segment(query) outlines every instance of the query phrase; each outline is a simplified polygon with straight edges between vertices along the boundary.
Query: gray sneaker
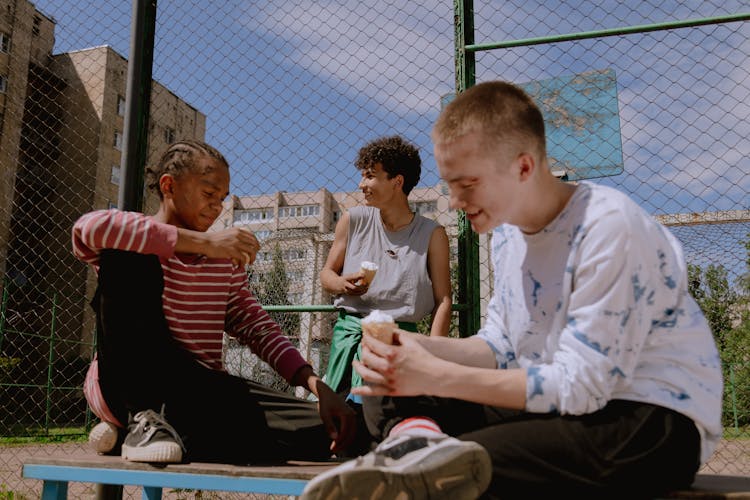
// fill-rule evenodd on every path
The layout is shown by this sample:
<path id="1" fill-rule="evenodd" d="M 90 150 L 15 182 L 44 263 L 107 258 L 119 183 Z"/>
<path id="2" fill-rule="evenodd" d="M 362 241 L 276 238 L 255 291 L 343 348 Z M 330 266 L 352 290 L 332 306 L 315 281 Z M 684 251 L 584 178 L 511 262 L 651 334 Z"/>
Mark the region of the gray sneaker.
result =
<path id="1" fill-rule="evenodd" d="M 492 470 L 490 457 L 484 448 L 476 442 L 463 441 L 444 435 L 436 437 L 411 436 L 407 434 L 385 439 L 374 451 L 338 466 L 312 479 L 304 489 L 301 500 L 338 499 L 354 500 L 358 499 L 407 500 L 433 499 L 474 500 L 489 486 Z"/>
<path id="2" fill-rule="evenodd" d="M 182 461 L 184 446 L 179 436 L 173 427 L 166 422 L 163 413 L 158 413 L 149 409 L 137 413 L 130 420 L 128 426 L 128 433 L 122 445 L 122 458 L 126 460 L 140 462 L 171 463 L 178 463 Z"/>

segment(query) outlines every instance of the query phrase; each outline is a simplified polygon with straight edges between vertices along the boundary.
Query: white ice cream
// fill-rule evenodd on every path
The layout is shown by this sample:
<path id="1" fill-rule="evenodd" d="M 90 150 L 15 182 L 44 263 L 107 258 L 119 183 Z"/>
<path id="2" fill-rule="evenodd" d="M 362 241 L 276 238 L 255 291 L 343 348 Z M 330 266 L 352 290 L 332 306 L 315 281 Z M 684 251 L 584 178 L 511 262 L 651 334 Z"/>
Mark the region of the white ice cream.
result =
<path id="1" fill-rule="evenodd" d="M 361 264 L 361 269 L 365 270 L 376 271 L 377 271 L 379 267 L 376 263 L 368 261 L 362 261 Z"/>
<path id="2" fill-rule="evenodd" d="M 360 321 L 363 323 L 393 323 L 394 321 L 391 315 L 382 311 L 378 310 L 374 310 L 371 312 Z"/>

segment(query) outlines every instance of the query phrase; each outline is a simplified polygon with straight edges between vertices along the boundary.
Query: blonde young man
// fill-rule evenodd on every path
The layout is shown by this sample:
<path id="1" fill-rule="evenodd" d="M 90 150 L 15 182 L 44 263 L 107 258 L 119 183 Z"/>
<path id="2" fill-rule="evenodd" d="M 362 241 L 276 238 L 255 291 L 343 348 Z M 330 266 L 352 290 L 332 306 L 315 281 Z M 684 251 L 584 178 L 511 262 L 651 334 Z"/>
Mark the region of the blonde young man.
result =
<path id="1" fill-rule="evenodd" d="M 617 190 L 587 182 L 568 184 L 555 179 L 548 168 L 542 112 L 520 88 L 505 82 L 488 82 L 471 87 L 445 108 L 432 132 L 439 173 L 450 189 L 452 207 L 463 210 L 476 233 L 491 232 L 495 285 L 484 328 L 468 339 L 424 338 L 396 330 L 397 346 L 364 339 L 362 362 L 354 365 L 368 384 L 357 391 L 364 395 L 398 395 L 403 404 L 370 417 L 386 438 L 374 451 L 309 483 L 305 498 L 351 498 L 366 488 L 383 490 L 387 499 L 406 491 L 415 498 L 501 498 L 535 498 L 567 494 L 583 497 L 650 498 L 666 490 L 689 486 L 701 464 L 706 462 L 720 438 L 722 383 L 718 353 L 705 318 L 687 290 L 686 266 L 679 242 L 628 197 Z"/>

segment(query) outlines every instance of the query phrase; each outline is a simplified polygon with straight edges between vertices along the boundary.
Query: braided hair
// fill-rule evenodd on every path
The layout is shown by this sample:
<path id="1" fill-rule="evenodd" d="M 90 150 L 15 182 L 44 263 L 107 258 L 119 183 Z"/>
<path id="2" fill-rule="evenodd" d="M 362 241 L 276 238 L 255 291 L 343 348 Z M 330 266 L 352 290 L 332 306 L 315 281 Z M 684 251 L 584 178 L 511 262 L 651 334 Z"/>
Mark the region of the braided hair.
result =
<path id="1" fill-rule="evenodd" d="M 166 174 L 178 177 L 186 171 L 202 174 L 208 173 L 211 167 L 207 167 L 206 171 L 198 171 L 197 159 L 203 156 L 207 156 L 216 159 L 228 167 L 228 163 L 224 156 L 215 148 L 203 142 L 189 139 L 172 143 L 162 155 L 156 166 L 148 167 L 146 171 L 146 185 L 148 189 L 158 194 L 159 198 L 163 199 L 159 183 L 162 176 Z"/>

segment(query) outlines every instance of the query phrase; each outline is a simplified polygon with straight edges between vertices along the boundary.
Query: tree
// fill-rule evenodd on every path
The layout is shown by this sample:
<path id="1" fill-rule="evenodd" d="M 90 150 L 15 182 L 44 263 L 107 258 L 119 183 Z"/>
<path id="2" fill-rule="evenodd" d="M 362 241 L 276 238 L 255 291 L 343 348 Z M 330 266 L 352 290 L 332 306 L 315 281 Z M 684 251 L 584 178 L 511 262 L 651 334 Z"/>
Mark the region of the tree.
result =
<path id="1" fill-rule="evenodd" d="M 288 304 L 289 279 L 287 275 L 280 244 L 276 242 L 272 257 L 272 268 L 267 272 L 262 274 L 259 281 L 257 295 L 259 302 L 263 305 L 281 305 Z M 265 363 L 258 363 L 253 370 L 253 378 L 270 387 L 281 391 L 293 392 L 292 388 L 275 372 Z M 274 312 L 269 313 L 272 319 L 280 326 L 282 331 L 289 337 L 292 342 L 298 345 L 300 318 L 297 313 L 289 312 Z"/>
<path id="2" fill-rule="evenodd" d="M 728 336 L 733 327 L 732 320 L 739 297 L 737 293 L 729 284 L 728 273 L 724 266 L 711 264 L 704 270 L 696 265 L 688 264 L 689 290 L 701 308 L 708 322 L 715 339 L 721 350 L 725 347 Z"/>
<path id="3" fill-rule="evenodd" d="M 739 288 L 732 288 L 729 283 L 727 270 L 723 266 L 710 264 L 705 270 L 696 265 L 688 264 L 689 290 L 701 308 L 710 326 L 720 352 L 723 370 L 725 391 L 723 405 L 723 417 L 724 425 L 737 427 L 750 424 L 750 233 L 744 243 L 747 253 L 746 263 L 747 271 L 738 282 Z"/>
<path id="4" fill-rule="evenodd" d="M 288 295 L 289 285 L 289 279 L 287 275 L 280 245 L 277 241 L 275 245 L 272 257 L 272 267 L 270 271 L 264 274 L 261 280 L 258 297 L 262 305 L 283 305 L 289 303 Z M 298 313 L 284 312 L 271 312 L 270 315 L 281 327 L 282 331 L 291 338 L 296 339 L 299 335 L 300 318 Z"/>

